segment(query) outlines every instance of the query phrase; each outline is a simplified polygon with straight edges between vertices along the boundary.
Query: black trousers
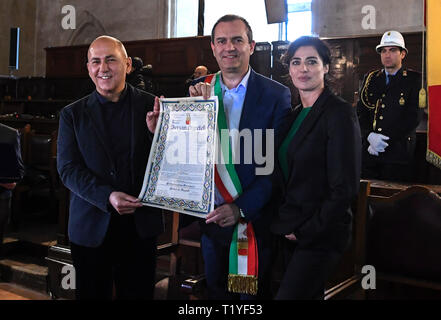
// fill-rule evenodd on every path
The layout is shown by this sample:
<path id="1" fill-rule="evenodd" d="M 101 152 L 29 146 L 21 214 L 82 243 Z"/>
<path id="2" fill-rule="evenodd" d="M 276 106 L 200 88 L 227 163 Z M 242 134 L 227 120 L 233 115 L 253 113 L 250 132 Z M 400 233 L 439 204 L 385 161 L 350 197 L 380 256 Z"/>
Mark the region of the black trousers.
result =
<path id="1" fill-rule="evenodd" d="M 283 239 L 285 270 L 278 292 L 275 298 L 277 300 L 322 300 L 324 297 L 324 292 L 327 278 L 338 263 L 341 253 L 334 251 L 323 250 L 311 248 L 299 248 L 296 242 Z"/>
<path id="2" fill-rule="evenodd" d="M 11 212 L 11 198 L 7 196 L 0 194 L 0 255 L 2 255 L 4 234 L 6 227 L 8 223 Z"/>
<path id="3" fill-rule="evenodd" d="M 410 182 L 414 179 L 411 164 L 394 164 L 384 163 L 378 162 L 371 160 L 372 156 L 370 156 L 371 158 L 367 159 L 365 158 L 363 163 L 361 177 L 364 179 L 371 179 L 391 181 L 400 182 Z"/>
<path id="4" fill-rule="evenodd" d="M 153 299 L 156 263 L 156 237 L 141 239 L 137 233 L 133 215 L 124 215 L 120 216 L 115 214 L 111 218 L 110 224 L 104 242 L 97 248 L 86 247 L 71 243 L 71 252 L 75 271 L 76 299 L 113 299 L 113 285 L 115 285 L 116 293 L 116 299 Z"/>

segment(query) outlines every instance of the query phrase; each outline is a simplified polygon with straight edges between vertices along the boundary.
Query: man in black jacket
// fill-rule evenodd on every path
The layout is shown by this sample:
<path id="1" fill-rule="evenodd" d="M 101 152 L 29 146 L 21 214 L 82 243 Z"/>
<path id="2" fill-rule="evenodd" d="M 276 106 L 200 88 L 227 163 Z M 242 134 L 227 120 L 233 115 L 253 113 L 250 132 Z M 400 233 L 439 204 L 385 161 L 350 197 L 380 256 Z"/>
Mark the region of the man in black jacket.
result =
<path id="1" fill-rule="evenodd" d="M 152 110 L 154 104 L 159 102 L 155 97 L 126 83 L 126 75 L 131 66 L 131 61 L 122 43 L 116 39 L 104 35 L 94 40 L 89 48 L 87 65 L 90 77 L 96 85 L 96 91 L 64 108 L 60 114 L 57 166 L 62 181 L 71 193 L 68 232 L 76 278 L 76 295 L 78 299 L 111 299 L 113 284 L 115 284 L 117 298 L 126 299 L 153 299 L 156 252 L 156 236 L 163 232 L 163 223 L 160 211 L 149 207 L 144 207 L 136 197 L 141 189 L 151 144 L 151 139 L 145 121 L 147 111 Z"/>
<path id="2" fill-rule="evenodd" d="M 132 60 L 132 67 L 130 72 L 127 76 L 126 82 L 138 89 L 140 89 L 146 91 L 146 87 L 143 75 L 142 73 L 143 63 L 142 59 L 138 57 L 133 57 Z"/>
<path id="3" fill-rule="evenodd" d="M 20 140 L 20 135 L 18 131 L 0 123 L 0 155 L 1 153 L 0 162 L 0 256 L 2 256 L 4 231 L 8 222 L 11 211 L 11 205 L 12 191 L 15 187 L 17 182 L 23 178 L 24 174 L 24 168 L 21 155 Z"/>

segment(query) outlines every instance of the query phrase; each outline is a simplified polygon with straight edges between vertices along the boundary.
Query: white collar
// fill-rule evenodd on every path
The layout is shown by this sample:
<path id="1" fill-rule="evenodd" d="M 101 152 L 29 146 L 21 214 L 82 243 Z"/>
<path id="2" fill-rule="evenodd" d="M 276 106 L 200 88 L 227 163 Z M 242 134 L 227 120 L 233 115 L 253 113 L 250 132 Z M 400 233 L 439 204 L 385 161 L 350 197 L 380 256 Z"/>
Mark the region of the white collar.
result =
<path id="1" fill-rule="evenodd" d="M 247 87 L 247 86 L 251 71 L 251 69 L 249 66 L 248 71 L 242 79 L 241 81 L 235 88 L 229 89 L 226 87 L 222 80 L 222 77 L 220 77 L 220 81 L 221 87 L 223 91 L 229 90 L 230 91 L 237 91 L 241 85 L 242 86 L 243 86 L 245 90 Z"/>

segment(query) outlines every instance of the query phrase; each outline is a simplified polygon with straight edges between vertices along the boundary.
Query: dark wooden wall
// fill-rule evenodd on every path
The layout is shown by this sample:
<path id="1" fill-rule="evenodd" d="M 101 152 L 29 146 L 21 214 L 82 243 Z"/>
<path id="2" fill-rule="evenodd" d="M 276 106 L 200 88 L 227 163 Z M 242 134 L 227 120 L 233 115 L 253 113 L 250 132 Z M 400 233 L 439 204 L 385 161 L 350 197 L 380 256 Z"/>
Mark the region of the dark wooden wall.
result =
<path id="1" fill-rule="evenodd" d="M 339 95 L 349 102 L 353 103 L 355 92 L 358 92 L 359 88 L 363 79 L 364 74 L 372 70 L 382 68 L 380 56 L 374 49 L 379 44 L 381 36 L 370 37 L 345 38 L 325 39 L 331 49 L 333 57 L 333 62 L 334 88 Z M 409 52 L 408 56 L 404 59 L 403 66 L 422 72 L 422 33 L 408 33 L 403 35 L 405 39 L 406 47 Z"/>
<path id="2" fill-rule="evenodd" d="M 335 93 L 351 103 L 357 102 L 357 93 L 362 82 L 364 74 L 372 70 L 378 69 L 382 68 L 380 56 L 375 50 L 380 41 L 381 36 L 366 36 L 364 37 L 328 38 L 323 39 L 330 47 L 332 56 L 330 84 Z M 422 72 L 422 33 L 404 33 L 406 48 L 410 51 L 403 63 L 405 67 Z M 293 105 L 297 102 L 296 96 L 297 94 L 289 78 L 282 77 L 288 73 L 288 69 L 278 61 L 280 57 L 286 50 L 289 44 L 288 42 L 272 42 L 273 52 L 272 78 L 290 87 L 293 94 Z"/>
<path id="3" fill-rule="evenodd" d="M 144 64 L 152 64 L 152 75 L 157 88 L 155 94 L 162 94 L 169 97 L 186 95 L 184 82 L 192 73 L 196 65 L 204 64 L 214 73 L 218 68 L 210 47 L 210 36 L 124 42 L 129 56 L 137 56 L 143 59 Z M 333 38 L 324 39 L 330 46 L 333 57 L 333 65 L 332 72 L 334 77 L 333 82 L 334 90 L 345 99 L 352 103 L 365 73 L 376 68 L 381 68 L 380 56 L 376 53 L 375 48 L 379 43 L 381 36 L 368 36 L 364 37 Z M 46 48 L 46 78 L 88 78 L 86 66 L 88 45 L 81 46 Z M 281 77 L 288 72 L 277 61 L 287 48 L 287 42 L 273 42 L 272 51 L 270 43 L 259 43 L 251 60 L 253 68 L 270 77 L 289 86 L 289 79 L 285 80 Z M 421 33 L 408 33 L 404 35 L 409 54 L 405 59 L 404 65 L 415 70 L 421 71 L 421 58 L 422 38 Z M 271 54 L 273 59 L 273 66 L 271 66 Z"/>
<path id="4" fill-rule="evenodd" d="M 178 97 L 186 94 L 185 85 L 185 80 L 189 78 L 193 73 L 195 67 L 202 64 L 207 66 L 210 71 L 214 72 L 218 70 L 217 64 L 211 50 L 209 36 L 197 37 L 166 39 L 123 42 L 130 57 L 140 57 L 146 66 L 148 64 L 152 65 L 152 75 L 155 85 L 155 94 L 170 97 Z M 46 77 L 51 78 L 88 78 L 88 74 L 86 66 L 88 45 L 80 46 L 46 48 Z"/>
<path id="5" fill-rule="evenodd" d="M 89 77 L 86 66 L 88 45 L 46 48 L 46 77 L 12 79 L 0 78 L 0 116 L 3 122 L 8 121 L 9 125 L 21 127 L 24 122 L 29 121 L 28 114 L 40 117 L 32 120 L 36 129 L 40 130 L 39 125 L 43 122 L 42 132 L 47 125 L 44 121 L 54 122 L 50 129 L 54 129 L 59 110 L 70 102 L 88 94 L 95 88 Z M 124 42 L 129 55 L 141 57 L 145 65 L 152 65 L 151 73 L 154 94 L 169 97 L 187 96 L 185 81 L 191 76 L 195 67 L 202 64 L 207 66 L 211 72 L 216 72 L 218 67 L 210 46 L 210 36 Z M 365 73 L 381 67 L 380 57 L 374 49 L 380 40 L 380 36 L 362 37 L 334 38 L 324 39 L 330 46 L 333 57 L 332 69 L 333 79 L 332 84 L 334 91 L 350 103 L 356 102 L 358 89 Z M 277 41 L 271 44 L 267 42 L 258 43 L 249 63 L 256 71 L 283 83 L 291 88 L 293 95 L 292 103 L 295 105 L 298 101 L 296 92 L 287 76 L 288 70 L 279 62 L 281 55 L 288 49 L 289 42 Z M 409 54 L 405 59 L 404 66 L 421 71 L 422 33 L 408 33 L 404 35 Z"/>

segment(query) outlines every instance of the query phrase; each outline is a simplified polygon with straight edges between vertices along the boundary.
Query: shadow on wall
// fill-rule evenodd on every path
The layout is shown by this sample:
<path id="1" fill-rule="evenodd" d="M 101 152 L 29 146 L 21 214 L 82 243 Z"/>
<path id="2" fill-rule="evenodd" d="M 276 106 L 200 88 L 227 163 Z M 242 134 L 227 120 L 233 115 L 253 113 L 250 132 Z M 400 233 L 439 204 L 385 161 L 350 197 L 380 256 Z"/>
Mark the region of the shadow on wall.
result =
<path id="1" fill-rule="evenodd" d="M 78 20 L 80 25 L 76 29 L 71 35 L 67 42 L 67 46 L 87 44 L 91 43 L 96 37 L 103 35 L 107 33 L 102 23 L 92 14 L 89 11 L 85 10 L 80 13 Z"/>

